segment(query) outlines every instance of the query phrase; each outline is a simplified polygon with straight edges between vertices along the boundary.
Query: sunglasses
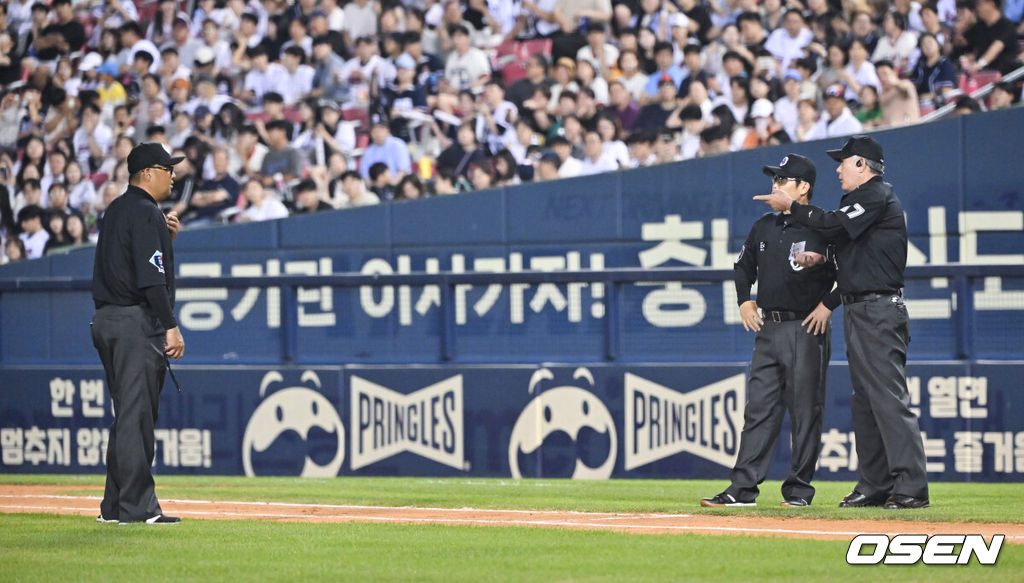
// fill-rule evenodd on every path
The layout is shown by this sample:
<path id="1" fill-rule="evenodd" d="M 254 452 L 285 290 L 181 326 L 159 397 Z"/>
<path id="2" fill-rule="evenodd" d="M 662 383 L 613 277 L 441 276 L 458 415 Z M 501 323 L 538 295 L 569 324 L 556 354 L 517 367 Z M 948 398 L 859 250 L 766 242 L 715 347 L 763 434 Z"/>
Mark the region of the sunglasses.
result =
<path id="1" fill-rule="evenodd" d="M 170 174 L 174 174 L 174 171 L 172 167 L 160 165 L 155 165 L 150 168 L 153 168 L 161 170 L 162 170 Z"/>
<path id="2" fill-rule="evenodd" d="M 801 180 L 798 178 L 786 177 L 776 176 L 772 176 L 772 183 L 779 186 L 783 185 L 787 182 L 792 180 L 798 182 Z"/>

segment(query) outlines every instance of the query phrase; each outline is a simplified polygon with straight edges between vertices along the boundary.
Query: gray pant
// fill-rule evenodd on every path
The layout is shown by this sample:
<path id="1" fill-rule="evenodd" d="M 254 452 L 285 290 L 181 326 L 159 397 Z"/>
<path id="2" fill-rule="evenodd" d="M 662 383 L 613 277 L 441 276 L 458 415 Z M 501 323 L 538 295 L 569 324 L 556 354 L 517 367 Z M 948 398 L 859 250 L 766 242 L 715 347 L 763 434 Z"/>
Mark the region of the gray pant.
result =
<path id="1" fill-rule="evenodd" d="M 726 491 L 740 501 L 752 502 L 759 493 L 758 485 L 765 479 L 786 410 L 790 413 L 792 451 L 789 474 L 781 487 L 784 499 L 802 498 L 810 502 L 815 492 L 811 482 L 820 450 L 827 368 L 831 352 L 831 325 L 823 335 L 808 334 L 800 320 L 773 322 L 767 319 L 756 337 L 747 388 L 747 401 L 744 412 L 744 422 L 738 456 L 730 477 L 731 485 Z"/>
<path id="2" fill-rule="evenodd" d="M 106 458 L 107 470 L 105 493 L 100 507 L 102 516 L 107 519 L 117 519 L 123 522 L 140 521 L 162 513 L 154 491 L 154 482 L 151 471 L 155 450 L 154 430 L 158 415 L 159 399 L 166 372 L 166 360 L 162 357 L 165 343 L 165 330 L 156 318 L 139 306 L 104 306 L 96 311 L 92 324 L 92 338 L 105 370 L 108 388 L 114 408 L 114 421 L 110 427 Z"/>
<path id="3" fill-rule="evenodd" d="M 899 494 L 922 498 L 929 497 L 923 443 L 917 418 L 910 410 L 905 368 L 910 333 L 908 315 L 902 299 L 895 296 L 884 296 L 876 299 L 844 305 L 844 322 L 847 352 L 853 389 L 851 400 L 852 419 L 856 437 L 856 449 L 859 460 L 859 480 L 855 490 L 865 495 L 874 497 L 886 494 Z"/>

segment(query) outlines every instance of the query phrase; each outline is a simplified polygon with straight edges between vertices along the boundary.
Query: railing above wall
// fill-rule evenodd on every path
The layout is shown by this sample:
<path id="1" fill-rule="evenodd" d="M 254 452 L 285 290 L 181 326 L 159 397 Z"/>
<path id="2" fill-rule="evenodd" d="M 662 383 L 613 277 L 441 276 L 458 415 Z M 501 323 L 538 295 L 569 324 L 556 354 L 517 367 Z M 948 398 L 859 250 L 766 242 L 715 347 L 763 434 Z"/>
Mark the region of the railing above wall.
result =
<path id="1" fill-rule="evenodd" d="M 422 341 L 435 343 L 435 349 L 408 356 L 408 362 L 479 362 L 480 356 L 465 357 L 459 353 L 459 338 L 465 334 L 454 318 L 455 289 L 468 286 L 536 286 L 550 283 L 564 290 L 568 284 L 603 284 L 603 304 L 607 309 L 597 324 L 559 322 L 552 333 L 574 341 L 589 337 L 599 338 L 600 350 L 591 350 L 584 355 L 549 353 L 549 358 L 559 360 L 578 358 L 595 361 L 644 361 L 673 360 L 664 354 L 647 354 L 629 345 L 628 329 L 637 327 L 636 300 L 628 296 L 646 284 L 673 284 L 707 290 L 707 286 L 732 282 L 733 270 L 696 268 L 613 269 L 548 272 L 528 271 L 509 273 L 423 273 L 372 275 L 350 273 L 312 276 L 288 275 L 253 277 L 183 277 L 176 279 L 179 293 L 212 288 L 280 290 L 279 326 L 269 332 L 277 337 L 277 362 L 324 364 L 323 358 L 304 355 L 305 336 L 311 332 L 298 324 L 297 316 L 301 311 L 298 297 L 302 290 L 330 288 L 332 296 L 366 290 L 379 294 L 381 290 L 435 286 L 438 290 L 437 314 L 431 329 L 420 336 Z M 941 278 L 952 292 L 949 321 L 933 322 L 926 320 L 912 324 L 919 343 L 948 345 L 946 359 L 972 359 L 980 356 L 975 346 L 978 326 L 976 298 L 987 289 L 986 278 L 1024 279 L 1024 265 L 928 265 L 907 268 L 908 287 L 925 287 L 930 279 Z M 719 355 L 733 361 L 749 350 L 749 341 L 736 321 L 727 334 L 715 329 L 650 327 L 644 337 L 661 335 L 668 344 L 679 342 L 680 353 L 674 360 L 687 360 L 685 348 L 693 343 L 721 344 Z M 0 307 L 8 309 L 18 304 L 5 301 L 16 296 L 33 297 L 71 293 L 84 298 L 92 280 L 77 277 L 27 278 L 0 280 Z M 213 362 L 225 351 L 218 346 L 219 351 L 191 352 L 190 361 Z M 511 336 L 513 345 L 521 335 L 513 326 L 497 326 L 484 334 Z M 1024 312 L 1024 292 L 1010 292 L 1009 309 Z M 220 332 L 218 344 L 245 343 L 245 334 L 236 334 Z M 914 302 L 922 300 L 911 291 L 907 300 L 913 321 L 917 310 Z M 834 355 L 842 356 L 842 334 L 833 334 Z M 361 362 L 393 361 L 392 357 L 370 354 Z M 495 361 L 515 360 L 515 349 L 508 354 L 493 354 Z M 389 327 L 379 335 L 401 335 L 400 327 Z M 187 340 L 209 333 L 184 330 Z M 335 362 L 351 362 L 350 357 L 340 354 Z M 709 322 L 722 315 L 708 310 Z M 841 318 L 833 318 L 833 326 L 841 328 Z M 734 305 L 722 304 L 721 310 L 735 309 Z M 88 309 L 78 317 L 90 318 Z M 12 341 L 0 335 L 1 344 Z M 333 338 L 338 342 L 358 340 Z M 910 357 L 920 359 L 912 349 Z M 345 333 L 348 338 L 360 335 Z"/>

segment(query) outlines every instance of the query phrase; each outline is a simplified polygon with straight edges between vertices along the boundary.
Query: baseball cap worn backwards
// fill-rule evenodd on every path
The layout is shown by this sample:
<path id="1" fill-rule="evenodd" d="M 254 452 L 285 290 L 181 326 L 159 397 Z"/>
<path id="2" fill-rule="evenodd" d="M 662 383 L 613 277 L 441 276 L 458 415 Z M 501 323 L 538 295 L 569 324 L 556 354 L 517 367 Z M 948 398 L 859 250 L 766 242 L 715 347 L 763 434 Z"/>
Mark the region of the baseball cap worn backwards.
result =
<path id="1" fill-rule="evenodd" d="M 813 162 L 806 157 L 796 154 L 790 153 L 784 157 L 778 166 L 767 165 L 763 167 L 763 174 L 770 176 L 776 176 L 786 178 L 795 178 L 808 183 L 813 186 L 816 179 L 816 168 Z"/>
<path id="2" fill-rule="evenodd" d="M 884 163 L 883 149 L 881 145 L 871 137 L 866 135 L 855 135 L 848 139 L 848 140 L 841 149 L 832 150 L 828 150 L 827 153 L 833 160 L 840 162 L 844 159 L 853 156 L 860 156 L 866 159 L 882 163 Z"/>
<path id="3" fill-rule="evenodd" d="M 172 157 L 160 143 L 154 142 L 148 142 L 137 145 L 132 149 L 127 158 L 127 162 L 129 174 L 134 174 L 148 168 L 159 166 L 171 167 L 181 162 L 185 156 L 180 156 Z"/>

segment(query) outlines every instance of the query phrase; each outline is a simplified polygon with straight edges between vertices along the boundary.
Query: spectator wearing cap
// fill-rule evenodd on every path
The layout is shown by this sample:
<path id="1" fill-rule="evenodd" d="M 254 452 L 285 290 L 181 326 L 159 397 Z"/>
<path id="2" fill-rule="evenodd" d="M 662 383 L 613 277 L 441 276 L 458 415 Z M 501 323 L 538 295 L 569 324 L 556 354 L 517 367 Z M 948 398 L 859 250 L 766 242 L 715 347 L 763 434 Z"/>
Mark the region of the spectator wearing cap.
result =
<path id="1" fill-rule="evenodd" d="M 86 41 L 84 26 L 75 19 L 74 11 L 70 0 L 52 0 L 51 7 L 56 14 L 55 22 L 42 29 L 34 39 L 32 47 L 36 57 L 41 64 L 55 60 L 60 56 L 66 56 L 82 49 Z"/>
<path id="2" fill-rule="evenodd" d="M 290 215 L 287 207 L 271 193 L 267 192 L 264 187 L 258 180 L 251 179 L 246 182 L 243 191 L 248 206 L 235 218 L 236 222 L 256 222 L 284 218 Z"/>
<path id="3" fill-rule="evenodd" d="M 304 64 L 306 56 L 302 48 L 293 45 L 284 50 L 282 60 L 284 71 L 283 84 L 279 86 L 281 94 L 284 98 L 286 106 L 293 106 L 310 94 L 313 88 L 313 78 L 315 73 L 312 67 Z"/>
<path id="4" fill-rule="evenodd" d="M 393 134 L 404 141 L 409 142 L 412 138 L 409 127 L 409 121 L 417 113 L 424 113 L 427 109 L 427 100 L 425 90 L 416 83 L 416 62 L 410 55 L 403 53 L 396 61 L 396 79 L 380 92 L 381 106 L 386 110 L 391 122 L 391 130 Z"/>
<path id="5" fill-rule="evenodd" d="M 956 72 L 953 64 L 942 52 L 942 48 L 934 35 L 928 31 L 921 35 L 919 41 L 920 55 L 911 73 L 910 78 L 915 85 L 920 100 L 925 100 L 944 95 L 956 87 Z"/>
<path id="6" fill-rule="evenodd" d="M 890 61 L 884 60 L 876 63 L 875 67 L 881 83 L 882 91 L 879 96 L 879 101 L 882 112 L 882 126 L 891 127 L 915 123 L 920 119 L 920 112 L 917 91 L 912 81 L 900 78 L 894 69 L 894 65 Z"/>
<path id="7" fill-rule="evenodd" d="M 763 98 L 754 101 L 750 108 L 749 118 L 753 123 L 753 129 L 747 133 L 742 146 L 743 149 L 751 149 L 768 145 L 771 135 L 781 128 L 775 121 L 773 117 L 774 111 L 774 106 L 770 100 Z"/>
<path id="8" fill-rule="evenodd" d="M 401 140 L 391 135 L 390 129 L 384 120 L 378 120 L 372 126 L 370 135 L 371 142 L 364 151 L 360 164 L 361 173 L 365 177 L 369 177 L 369 170 L 372 165 L 379 162 L 385 164 L 394 179 L 399 179 L 411 170 L 411 161 L 410 152 L 407 144 Z"/>
<path id="9" fill-rule="evenodd" d="M 284 120 L 274 120 L 267 124 L 268 144 L 268 150 L 263 159 L 261 167 L 262 180 L 265 186 L 274 186 L 277 180 L 276 175 L 286 183 L 302 175 L 304 168 L 304 161 L 301 153 L 290 145 L 294 128 L 291 122 Z"/>
<path id="10" fill-rule="evenodd" d="M 576 54 L 577 62 L 586 60 L 593 64 L 597 71 L 602 75 L 615 68 L 619 55 L 619 49 L 607 41 L 606 33 L 604 26 L 595 26 L 587 29 L 586 34 L 587 45 L 578 50 Z"/>
<path id="11" fill-rule="evenodd" d="M 345 61 L 333 50 L 329 39 L 325 34 L 314 38 L 313 49 L 313 74 L 311 96 L 342 102 L 348 101 L 349 95 L 349 86 L 346 79 L 341 76 L 345 66 Z"/>
<path id="12" fill-rule="evenodd" d="M 634 130 L 642 130 L 654 133 L 664 126 L 669 117 L 677 107 L 676 97 L 677 93 L 676 85 L 671 76 L 665 74 L 658 85 L 658 101 L 646 104 L 640 111 L 633 126 Z"/>
<path id="13" fill-rule="evenodd" d="M 659 41 L 654 48 L 657 70 L 648 76 L 646 87 L 646 96 L 637 101 L 642 105 L 660 102 L 662 101 L 662 89 L 666 76 L 671 82 L 673 89 L 677 89 L 687 74 L 681 67 L 674 63 L 673 49 L 670 43 L 663 41 Z"/>
<path id="14" fill-rule="evenodd" d="M 343 22 L 341 31 L 345 38 L 345 46 L 353 46 L 355 40 L 364 37 L 372 37 L 378 33 L 378 20 L 376 3 L 372 0 L 353 0 L 345 5 Z"/>
<path id="15" fill-rule="evenodd" d="M 873 85 L 880 94 L 881 88 L 874 65 L 869 61 L 867 48 L 861 40 L 853 39 L 850 43 L 848 50 L 849 61 L 845 67 L 838 72 L 839 80 L 846 85 L 845 97 L 847 101 L 859 101 L 859 93 L 862 86 L 868 84 Z"/>
<path id="16" fill-rule="evenodd" d="M 119 28 L 121 49 L 117 56 L 116 61 L 120 69 L 125 68 L 134 61 L 136 53 L 143 50 L 154 56 L 155 60 L 149 71 L 155 73 L 159 70 L 161 63 L 160 56 L 161 52 L 155 44 L 142 36 L 142 32 L 137 22 L 131 21 L 125 23 Z"/>
<path id="17" fill-rule="evenodd" d="M 282 65 L 270 62 L 266 48 L 261 45 L 248 50 L 252 69 L 246 74 L 239 96 L 241 100 L 254 105 L 262 105 L 264 95 L 271 91 L 276 91 L 284 87 L 287 81 L 288 73 Z"/>
<path id="18" fill-rule="evenodd" d="M 976 17 L 976 21 L 957 38 L 955 55 L 965 55 L 969 58 L 966 70 L 973 73 L 982 70 L 995 70 L 1006 74 L 1019 66 L 1018 60 L 1020 48 L 1017 38 L 1017 30 L 1013 23 L 1003 15 L 1001 8 L 1001 0 L 973 0 L 964 2 L 966 12 L 971 13 Z M 958 11 L 959 18 L 964 11 Z"/>
<path id="19" fill-rule="evenodd" d="M 911 58 L 917 49 L 918 41 L 917 33 L 907 29 L 907 19 L 905 15 L 895 10 L 890 10 L 885 15 L 882 23 L 884 34 L 879 40 L 871 57 L 872 63 L 881 60 L 887 60 L 900 70 L 905 70 Z"/>
<path id="20" fill-rule="evenodd" d="M 35 259 L 43 256 L 46 245 L 50 237 L 43 225 L 43 219 L 45 212 L 41 207 L 35 204 L 28 204 L 18 212 L 18 220 L 21 230 L 20 238 L 24 245 L 27 259 Z"/>
<path id="21" fill-rule="evenodd" d="M 765 47 L 781 64 L 783 70 L 789 68 L 793 60 L 800 58 L 804 55 L 804 48 L 813 40 L 813 34 L 807 26 L 803 14 L 797 8 L 791 8 L 786 11 L 783 22 L 783 27 L 775 30 L 771 33 L 765 43 Z"/>
<path id="22" fill-rule="evenodd" d="M 844 95 L 845 91 L 841 85 L 834 85 L 825 90 L 825 110 L 816 124 L 804 137 L 804 141 L 834 137 L 845 136 L 862 132 L 862 125 L 854 116 L 847 105 Z"/>
<path id="23" fill-rule="evenodd" d="M 800 96 L 802 77 L 800 73 L 791 69 L 785 73 L 782 84 L 783 94 L 774 104 L 774 118 L 788 134 L 791 138 L 795 137 L 795 131 L 798 121 L 798 104 Z"/>
<path id="24" fill-rule="evenodd" d="M 114 105 L 123 104 L 127 98 L 127 94 L 124 87 L 116 78 L 118 72 L 116 66 L 113 62 L 109 61 L 99 67 L 97 70 L 100 80 L 100 85 L 96 88 L 99 96 L 98 101 L 101 106 L 109 104 Z"/>
<path id="25" fill-rule="evenodd" d="M 453 50 L 448 57 L 445 68 L 445 78 L 449 86 L 457 90 L 475 90 L 482 87 L 490 79 L 491 71 L 489 60 L 484 52 L 470 45 L 470 37 L 468 28 L 464 25 L 458 24 L 450 27 L 449 33 L 453 44 Z"/>

